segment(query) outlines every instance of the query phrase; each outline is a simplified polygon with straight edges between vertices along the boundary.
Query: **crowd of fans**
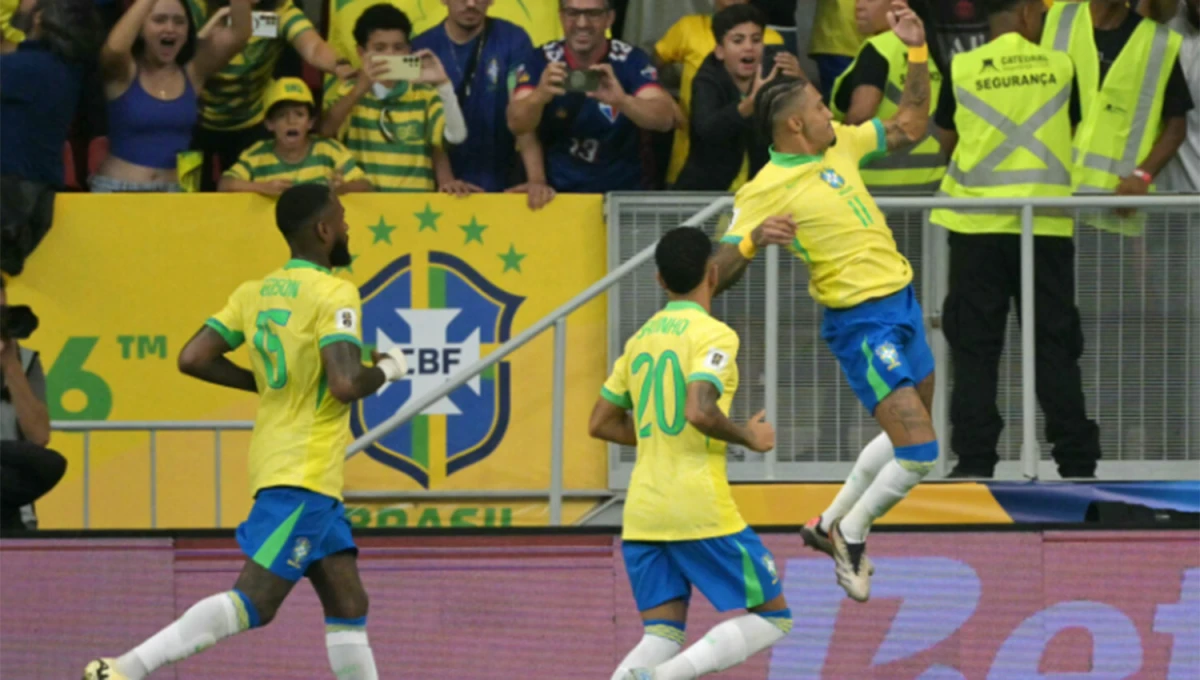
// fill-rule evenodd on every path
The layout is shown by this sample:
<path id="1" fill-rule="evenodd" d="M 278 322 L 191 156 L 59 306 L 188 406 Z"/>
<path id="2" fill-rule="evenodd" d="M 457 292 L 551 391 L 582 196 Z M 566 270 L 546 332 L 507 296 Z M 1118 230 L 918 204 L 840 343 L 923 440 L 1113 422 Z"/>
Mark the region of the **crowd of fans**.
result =
<path id="1" fill-rule="evenodd" d="M 655 3 L 641 0 L 537 0 L 557 4 L 561 38 L 536 47 L 528 35 L 545 29 L 488 16 L 493 0 L 444 0 L 448 18 L 416 35 L 403 0 L 354 0 L 365 7 L 353 22 L 354 53 L 341 54 L 292 0 L 37 0 L 0 1 L 4 196 L 24 196 L 6 211 L 5 226 L 21 221 L 24 252 L 48 226 L 53 191 L 65 187 L 107 192 L 224 190 L 276 194 L 294 182 L 325 181 L 344 191 L 524 192 L 535 209 L 558 193 L 644 189 L 737 190 L 767 159 L 767 145 L 750 126 L 756 91 L 776 75 L 805 76 L 817 83 L 838 120 L 855 124 L 895 110 L 888 84 L 902 78 L 903 64 L 889 58 L 888 0 L 725 0 Z M 1200 184 L 1194 102 L 1198 79 L 1196 3 L 1191 0 L 1147 0 L 1126 12 L 1123 0 L 1091 0 L 1101 79 L 1147 15 L 1181 33 L 1185 42 L 1162 93 L 1163 144 L 1152 153 L 1166 166 L 1181 145 L 1179 160 L 1163 174 L 1158 189 L 1196 191 Z M 987 0 L 911 0 L 928 27 L 936 81 L 949 72 L 950 58 L 986 40 Z M 907 173 L 887 172 L 886 159 L 866 173 L 872 188 L 923 193 L 934 189 L 947 163 L 932 135 L 907 158 Z M 420 71 L 401 77 L 389 70 L 401 54 L 420 57 Z M 577 88 L 567 76 L 589 68 L 594 74 Z M 1132 180 L 1120 193 L 1144 191 Z"/>

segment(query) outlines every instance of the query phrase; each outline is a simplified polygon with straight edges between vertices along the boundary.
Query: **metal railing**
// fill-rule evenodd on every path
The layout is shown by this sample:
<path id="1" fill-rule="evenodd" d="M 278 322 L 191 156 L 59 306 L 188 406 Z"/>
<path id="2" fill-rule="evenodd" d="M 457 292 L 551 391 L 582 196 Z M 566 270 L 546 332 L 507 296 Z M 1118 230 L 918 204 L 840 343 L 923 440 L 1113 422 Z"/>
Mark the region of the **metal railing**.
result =
<path id="1" fill-rule="evenodd" d="M 950 457 L 948 405 L 953 367 L 941 328 L 941 308 L 947 285 L 948 251 L 945 229 L 929 224 L 926 211 L 939 207 L 1020 215 L 1026 230 L 1021 241 L 1022 291 L 1034 290 L 1032 219 L 1036 210 L 1053 209 L 1077 214 L 1077 298 L 1085 326 L 1087 352 L 1081 360 L 1089 410 L 1099 422 L 1104 441 L 1100 474 L 1106 478 L 1195 476 L 1200 468 L 1200 357 L 1195 356 L 1200 338 L 1200 196 L 1158 196 L 1142 197 L 1086 197 L 988 200 L 933 197 L 878 197 L 900 249 L 913 264 L 914 280 L 925 312 L 929 339 L 938 367 L 933 416 L 945 454 L 939 463 L 943 472 Z M 858 403 L 820 337 L 820 308 L 806 294 L 807 270 L 802 263 L 770 247 L 736 285 L 714 301 L 714 314 L 737 330 L 742 339 L 739 365 L 743 386 L 734 404 L 735 417 L 743 418 L 764 407 L 778 430 L 778 449 L 765 455 L 731 449 L 730 478 L 738 481 L 843 479 L 862 446 L 879 430 Z M 1006 430 L 997 477 L 1035 478 L 1055 475 L 1039 433 L 1033 324 L 1022 325 L 1017 335 L 1013 317 L 1001 367 L 1000 411 L 1012 428 L 1012 453 Z M 677 224 L 680 216 L 715 197 L 710 195 L 680 194 L 656 196 L 617 193 L 609 198 L 610 263 L 628 258 Z M 609 295 L 610 360 L 625 341 L 665 301 L 648 264 Z M 1088 227 L 1101 212 L 1119 207 L 1150 211 L 1144 237 L 1130 238 Z M 635 456 L 631 447 L 610 448 L 610 487 L 625 488 Z M 1020 317 L 1032 318 L 1035 295 L 1021 294 Z M 1132 437 L 1119 435 L 1142 431 L 1142 439 L 1164 442 L 1138 451 Z M 707 226 L 718 236 L 722 228 L 714 219 Z"/>
<path id="2" fill-rule="evenodd" d="M 157 528 L 158 501 L 157 492 L 158 470 L 157 432 L 212 432 L 214 440 L 213 456 L 215 513 L 214 526 L 219 527 L 222 522 L 222 500 L 221 491 L 222 453 L 221 434 L 227 431 L 250 431 L 253 426 L 253 421 L 55 421 L 50 424 L 53 431 L 79 433 L 83 436 L 82 467 L 82 528 L 90 528 L 91 447 L 91 436 L 93 432 L 147 432 L 149 439 L 149 486 L 150 528 Z"/>
<path id="3" fill-rule="evenodd" d="M 630 332 L 662 303 L 656 286 L 647 294 L 631 276 L 648 273 L 658 235 L 673 226 L 710 226 L 732 203 L 730 196 L 617 194 L 609 196 L 609 274 L 478 361 L 457 371 L 438 387 L 412 399 L 394 415 L 365 433 L 347 449 L 348 460 L 553 326 L 554 341 L 549 489 L 520 490 L 348 492 L 345 499 L 358 501 L 548 498 L 551 525 L 561 525 L 564 498 L 611 499 L 627 482 L 633 460 L 628 449 L 610 448 L 610 489 L 564 490 L 563 475 L 567 316 L 606 291 L 609 295 L 610 359 Z M 769 421 L 780 424 L 781 326 L 816 334 L 816 314 L 801 285 L 805 273 L 789 258 L 790 286 L 783 286 L 784 274 L 778 247 L 767 248 L 761 276 L 753 266 L 739 285 L 718 299 L 716 313 L 741 333 L 743 353 L 739 360 L 745 390 L 735 406 L 740 416 L 765 407 Z M 940 328 L 940 292 L 944 290 L 947 265 L 945 239 L 939 239 L 923 213 L 931 208 L 1019 210 L 1023 227 L 1021 238 L 1021 316 L 1034 319 L 1033 219 L 1036 209 L 1105 210 L 1121 207 L 1178 209 L 1191 216 L 1200 204 L 1196 196 L 1153 196 L 1019 199 L 878 198 L 883 211 L 922 211 L 919 225 L 900 228 L 889 219 L 902 251 L 912 260 L 931 332 Z M 96 431 L 146 431 L 150 438 L 151 527 L 157 524 L 157 433 L 161 431 L 213 431 L 216 480 L 216 524 L 220 524 L 221 432 L 252 429 L 249 421 L 174 422 L 65 421 L 51 424 L 54 430 L 83 433 L 84 527 L 90 526 L 90 434 Z M 793 451 L 782 461 L 779 449 L 798 446 L 795 435 L 780 437 L 781 446 L 759 459 L 733 451 L 729 474 L 734 480 L 831 479 L 844 476 L 852 461 L 829 456 L 801 462 Z M 1034 324 L 1022 324 L 1020 340 L 1020 474 L 1027 478 L 1039 477 L 1044 456 L 1037 432 Z M 661 217 L 632 251 L 621 210 L 630 203 L 653 209 Z M 1191 324 L 1200 317 L 1200 257 L 1187 299 L 1186 343 L 1183 352 L 1199 367 L 1192 343 L 1200 343 L 1200 328 L 1193 334 Z M 946 452 L 948 370 L 938 371 L 933 418 Z M 1199 397 L 1200 368 L 1195 376 L 1182 376 L 1185 408 Z M 947 350 L 938 331 L 930 339 L 939 368 L 946 365 Z M 1200 430 L 1194 415 L 1184 418 L 1182 435 L 1187 447 Z M 754 310 L 762 309 L 762 327 L 747 322 Z M 874 426 L 860 412 L 857 427 L 864 431 Z M 821 363 L 816 352 L 811 354 L 814 370 L 827 370 Z M 796 356 L 785 360 L 795 374 Z M 1190 240 L 1184 251 L 1200 253 Z M 1200 459 L 1200 450 L 1186 457 Z"/>

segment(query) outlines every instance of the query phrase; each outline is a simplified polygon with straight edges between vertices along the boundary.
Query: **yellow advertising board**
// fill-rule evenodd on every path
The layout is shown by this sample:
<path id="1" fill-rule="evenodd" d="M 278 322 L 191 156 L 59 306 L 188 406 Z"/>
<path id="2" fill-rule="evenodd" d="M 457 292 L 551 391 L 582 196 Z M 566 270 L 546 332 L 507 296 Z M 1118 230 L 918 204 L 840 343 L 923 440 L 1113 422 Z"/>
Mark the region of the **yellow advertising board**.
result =
<path id="1" fill-rule="evenodd" d="M 273 201 L 254 195 L 67 195 L 58 197 L 54 227 L 8 290 L 11 303 L 32 305 L 42 324 L 27 345 L 41 352 L 47 374 L 49 407 L 54 420 L 250 420 L 257 398 L 190 379 L 177 372 L 174 358 L 187 340 L 242 281 L 259 277 L 287 261 L 287 247 L 273 224 Z M 413 373 L 353 408 L 352 429 L 359 435 L 541 318 L 606 274 L 606 241 L 601 196 L 561 196 L 540 212 L 528 211 L 523 196 L 483 195 L 460 199 L 444 195 L 357 194 L 344 197 L 353 263 L 337 273 L 360 286 L 365 343 L 398 343 L 408 352 Z M 347 463 L 346 480 L 349 491 L 544 489 L 549 486 L 553 334 L 547 332 Z M 203 527 L 236 525 L 249 509 L 245 455 L 248 432 L 221 432 L 219 461 L 212 433 L 161 432 L 155 435 L 153 457 L 147 432 L 90 434 L 87 490 L 92 528 Z M 606 368 L 606 307 L 601 297 L 568 317 L 565 479 L 568 488 L 593 489 L 606 487 L 606 447 L 586 436 L 586 420 Z M 544 502 L 363 507 L 359 524 L 440 522 L 444 526 L 546 524 Z M 44 528 L 77 528 L 83 523 L 83 435 L 56 432 L 51 445 L 69 458 L 67 477 L 38 507 Z M 567 504 L 563 516 L 582 515 L 591 504 Z M 238 349 L 233 359 L 245 366 L 247 349 Z"/>
<path id="2" fill-rule="evenodd" d="M 879 520 L 878 524 L 1012 524 L 1013 519 L 983 483 L 925 483 L 917 486 L 897 505 Z M 841 483 L 769 484 L 737 484 L 732 486 L 734 499 L 745 520 L 755 526 L 784 525 L 800 526 L 825 511 L 841 488 Z"/>

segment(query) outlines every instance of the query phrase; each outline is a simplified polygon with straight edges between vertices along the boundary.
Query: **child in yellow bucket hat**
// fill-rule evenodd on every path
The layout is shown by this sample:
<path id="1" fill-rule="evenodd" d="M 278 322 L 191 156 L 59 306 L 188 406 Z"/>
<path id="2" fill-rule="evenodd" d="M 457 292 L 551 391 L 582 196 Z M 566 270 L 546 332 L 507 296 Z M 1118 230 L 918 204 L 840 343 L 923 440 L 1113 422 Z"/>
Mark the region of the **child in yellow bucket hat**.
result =
<path id="1" fill-rule="evenodd" d="M 292 185 L 307 183 L 330 183 L 338 193 L 373 190 L 365 174 L 357 165 L 351 152 L 340 142 L 311 134 L 316 123 L 314 98 L 308 86 L 300 78 L 288 77 L 274 81 L 265 95 L 265 125 L 273 134 L 273 139 L 263 140 L 248 148 L 223 175 L 219 184 L 219 191 L 253 192 L 276 197 Z"/>

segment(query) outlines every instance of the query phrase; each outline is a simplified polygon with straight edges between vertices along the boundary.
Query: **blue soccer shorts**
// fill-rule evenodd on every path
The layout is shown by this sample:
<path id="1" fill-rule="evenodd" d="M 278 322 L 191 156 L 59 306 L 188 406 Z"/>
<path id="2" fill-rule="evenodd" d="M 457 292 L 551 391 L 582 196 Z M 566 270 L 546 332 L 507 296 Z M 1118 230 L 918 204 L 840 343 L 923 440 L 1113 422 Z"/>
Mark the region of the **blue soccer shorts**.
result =
<path id="1" fill-rule="evenodd" d="M 300 581 L 311 564 L 327 556 L 346 551 L 356 551 L 343 503 L 334 498 L 303 489 L 291 487 L 273 487 L 259 491 L 248 518 L 237 529 L 236 536 L 239 546 L 248 558 L 273 573 L 291 582 Z"/>
<path id="2" fill-rule="evenodd" d="M 720 611 L 754 608 L 779 596 L 782 591 L 782 585 L 772 556 L 752 529 L 748 527 L 739 532 L 725 536 L 695 540 L 659 542 L 625 541 L 622 546 L 624 560 L 638 609 L 643 612 L 674 600 L 690 601 L 693 585 Z"/>
<path id="3" fill-rule="evenodd" d="M 926 339 L 923 315 L 913 289 L 910 285 L 892 295 L 845 309 L 825 309 L 821 333 L 840 365 L 852 389 L 869 412 L 873 414 L 878 404 L 894 390 L 906 385 L 915 387 L 934 371 L 934 360 Z"/>

